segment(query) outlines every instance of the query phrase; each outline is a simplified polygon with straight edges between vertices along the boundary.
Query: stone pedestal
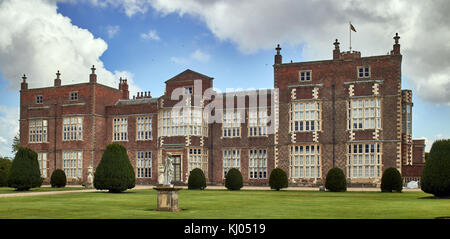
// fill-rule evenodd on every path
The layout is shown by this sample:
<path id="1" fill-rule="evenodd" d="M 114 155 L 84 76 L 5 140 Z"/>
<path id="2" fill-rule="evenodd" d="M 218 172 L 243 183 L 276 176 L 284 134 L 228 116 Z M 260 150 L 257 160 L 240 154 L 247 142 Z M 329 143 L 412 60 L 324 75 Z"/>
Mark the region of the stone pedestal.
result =
<path id="1" fill-rule="evenodd" d="M 167 186 L 158 186 L 153 188 L 158 191 L 157 198 L 157 210 L 160 211 L 168 211 L 175 212 L 180 211 L 179 207 L 178 206 L 178 191 L 182 189 L 183 188 L 178 188 Z"/>

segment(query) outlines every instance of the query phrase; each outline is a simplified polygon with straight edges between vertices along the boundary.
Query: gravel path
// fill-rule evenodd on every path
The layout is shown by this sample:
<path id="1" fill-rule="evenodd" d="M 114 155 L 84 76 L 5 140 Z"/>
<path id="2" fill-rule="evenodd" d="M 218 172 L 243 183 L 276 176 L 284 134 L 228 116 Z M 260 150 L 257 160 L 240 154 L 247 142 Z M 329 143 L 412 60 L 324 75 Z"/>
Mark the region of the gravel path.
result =
<path id="1" fill-rule="evenodd" d="M 0 198 L 14 197 L 23 196 L 34 196 L 43 195 L 64 194 L 73 193 L 92 192 L 99 191 L 95 189 L 86 189 L 84 190 L 62 191 L 35 192 L 24 192 L 18 193 L 0 194 Z M 294 191 L 296 190 L 307 191 L 319 191 L 319 188 L 315 187 L 291 187 L 282 190 Z M 260 186 L 244 186 L 242 190 L 270 190 L 270 187 Z M 380 191 L 380 188 L 352 188 L 348 187 L 346 191 Z M 131 190 L 138 189 L 152 189 L 155 185 L 136 185 L 136 187 Z M 227 189 L 223 186 L 207 186 L 207 189 Z M 403 189 L 403 191 L 421 191 L 421 189 Z M 181 188 L 187 189 L 187 186 L 181 186 Z M 68 187 L 80 187 L 82 186 L 70 186 Z"/>

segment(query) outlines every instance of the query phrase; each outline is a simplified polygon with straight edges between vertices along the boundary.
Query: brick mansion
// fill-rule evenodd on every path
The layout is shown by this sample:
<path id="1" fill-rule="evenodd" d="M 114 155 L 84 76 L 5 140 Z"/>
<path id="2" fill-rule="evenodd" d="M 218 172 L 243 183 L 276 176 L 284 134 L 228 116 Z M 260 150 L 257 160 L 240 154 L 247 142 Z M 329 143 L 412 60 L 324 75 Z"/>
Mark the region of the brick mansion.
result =
<path id="1" fill-rule="evenodd" d="M 412 91 L 401 89 L 401 72 L 402 56 L 400 52 L 399 37 L 396 33 L 392 50 L 386 55 L 362 57 L 359 51 L 341 51 L 338 40 L 334 42 L 331 60 L 282 63 L 281 46 L 277 46 L 274 61 L 274 87 L 266 94 L 256 91 L 255 102 L 267 102 L 256 107 L 251 106 L 252 97 L 244 96 L 244 104 L 237 103 L 237 94 L 243 92 L 221 93 L 222 101 L 207 97 L 213 86 L 213 78 L 188 69 L 166 81 L 164 95 L 153 98 L 149 92 L 141 92 L 130 98 L 127 79 L 121 79 L 117 89 L 97 83 L 97 77 L 94 65 L 86 83 L 65 85 L 58 72 L 53 86 L 30 89 L 24 74 L 20 94 L 20 144 L 37 152 L 42 177 L 48 182 L 52 172 L 56 169 L 64 169 L 69 182 L 82 183 L 86 181 L 89 167 L 96 169 L 108 144 L 117 143 L 126 147 L 130 161 L 135 170 L 136 182 L 142 184 L 157 184 L 168 151 L 174 158 L 174 184 L 186 184 L 191 169 L 202 168 L 209 184 L 222 184 L 229 168 L 238 168 L 241 172 L 246 185 L 268 185 L 270 172 L 277 166 L 285 171 L 292 185 L 318 185 L 323 183 L 327 172 L 334 167 L 339 167 L 344 171 L 350 185 L 364 184 L 379 185 L 383 170 L 394 166 L 406 177 L 420 177 L 424 162 L 424 140 L 412 140 Z M 176 90 L 183 95 L 183 109 L 190 109 L 188 114 L 175 114 L 174 108 L 181 103 L 171 97 Z M 213 110 L 212 115 L 219 121 L 209 122 L 204 109 L 212 105 L 225 110 Z M 232 107 L 225 106 L 227 101 L 235 102 Z"/>

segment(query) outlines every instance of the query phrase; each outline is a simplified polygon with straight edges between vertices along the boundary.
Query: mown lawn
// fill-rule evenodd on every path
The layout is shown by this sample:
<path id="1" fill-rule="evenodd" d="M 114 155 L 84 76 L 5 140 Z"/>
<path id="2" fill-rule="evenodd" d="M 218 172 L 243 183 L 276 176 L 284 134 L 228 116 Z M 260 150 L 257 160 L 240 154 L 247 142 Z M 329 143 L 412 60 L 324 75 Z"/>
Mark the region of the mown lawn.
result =
<path id="1" fill-rule="evenodd" d="M 179 205 L 182 211 L 174 213 L 156 211 L 156 191 L 151 189 L 142 190 L 131 190 L 118 194 L 112 194 L 104 192 L 92 192 L 7 198 L 0 198 L 0 218 L 50 218 L 54 219 L 65 218 L 94 218 L 98 219 L 111 218 L 127 219 L 132 218 L 147 218 L 152 219 L 156 218 L 217 219 L 310 219 L 397 219 L 412 218 L 416 219 L 450 216 L 450 199 L 430 199 L 431 195 L 420 192 L 386 193 L 374 192 L 349 192 L 339 193 L 312 191 L 262 191 L 246 190 L 242 191 L 208 190 L 201 191 L 181 190 L 179 194 Z"/>
<path id="2" fill-rule="evenodd" d="M 47 187 L 31 188 L 30 190 L 26 191 L 17 191 L 13 188 L 4 187 L 0 187 L 0 194 L 20 193 L 37 192 L 59 191 L 81 190 L 85 189 L 87 188 L 82 187 L 73 187 L 55 188 Z"/>

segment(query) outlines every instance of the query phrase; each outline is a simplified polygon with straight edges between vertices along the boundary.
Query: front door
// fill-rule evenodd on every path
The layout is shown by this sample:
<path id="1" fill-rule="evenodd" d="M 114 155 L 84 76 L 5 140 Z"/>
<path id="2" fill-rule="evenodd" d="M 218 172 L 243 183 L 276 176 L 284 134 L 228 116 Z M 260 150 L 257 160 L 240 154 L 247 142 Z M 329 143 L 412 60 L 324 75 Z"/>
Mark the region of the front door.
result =
<path id="1" fill-rule="evenodd" d="M 173 155 L 172 158 L 173 156 L 174 175 L 172 183 L 173 182 L 181 182 L 181 156 L 179 155 Z"/>

